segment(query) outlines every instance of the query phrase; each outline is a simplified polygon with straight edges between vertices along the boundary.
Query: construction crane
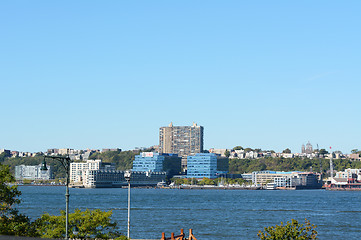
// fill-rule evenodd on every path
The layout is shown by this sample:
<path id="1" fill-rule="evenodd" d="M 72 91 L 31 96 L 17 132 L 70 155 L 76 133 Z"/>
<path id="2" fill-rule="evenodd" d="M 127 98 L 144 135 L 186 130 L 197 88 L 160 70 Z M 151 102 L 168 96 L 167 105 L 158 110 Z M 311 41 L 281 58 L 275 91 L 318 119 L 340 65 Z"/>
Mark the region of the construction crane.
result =
<path id="1" fill-rule="evenodd" d="M 319 155 L 319 146 L 317 143 L 317 151 L 319 162 L 319 167 L 320 171 L 319 169 L 321 176 L 321 180 L 322 178 L 322 174 L 323 170 L 322 165 L 322 161 Z"/>
<path id="2" fill-rule="evenodd" d="M 330 155 L 331 153 L 330 160 L 330 177 L 333 178 L 333 155 L 331 150 L 331 146 L 330 149 Z"/>

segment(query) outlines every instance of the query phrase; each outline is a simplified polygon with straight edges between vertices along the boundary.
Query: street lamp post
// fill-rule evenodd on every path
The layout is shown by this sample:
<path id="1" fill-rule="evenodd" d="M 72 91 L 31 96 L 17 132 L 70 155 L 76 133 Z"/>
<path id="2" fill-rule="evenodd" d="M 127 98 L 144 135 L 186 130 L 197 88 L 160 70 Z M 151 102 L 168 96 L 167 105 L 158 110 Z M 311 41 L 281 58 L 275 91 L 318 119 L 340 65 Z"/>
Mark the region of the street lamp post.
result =
<path id="1" fill-rule="evenodd" d="M 127 234 L 127 238 L 130 239 L 130 183 L 131 175 L 131 171 L 125 171 L 124 173 L 124 177 L 128 184 L 128 215 Z"/>
<path id="2" fill-rule="evenodd" d="M 61 163 L 65 170 L 66 174 L 66 191 L 65 195 L 66 199 L 66 218 L 65 235 L 65 239 L 67 240 L 69 239 L 68 235 L 69 231 L 69 196 L 70 196 L 69 192 L 70 172 L 70 160 L 69 156 L 44 156 L 43 162 L 41 167 L 40 170 L 43 171 L 47 171 L 46 163 L 45 159 L 47 158 L 59 160 L 57 161 L 61 162 Z"/>

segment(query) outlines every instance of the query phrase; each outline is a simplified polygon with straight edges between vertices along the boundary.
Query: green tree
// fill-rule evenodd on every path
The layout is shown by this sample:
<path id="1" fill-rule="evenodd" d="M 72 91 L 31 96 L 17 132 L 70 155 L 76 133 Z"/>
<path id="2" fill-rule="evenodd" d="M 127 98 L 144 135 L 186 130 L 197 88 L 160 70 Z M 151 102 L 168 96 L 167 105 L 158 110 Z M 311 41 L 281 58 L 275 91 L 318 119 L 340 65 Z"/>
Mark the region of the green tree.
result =
<path id="1" fill-rule="evenodd" d="M 243 150 L 243 147 L 241 146 L 237 146 L 232 149 L 234 150 Z"/>
<path id="2" fill-rule="evenodd" d="M 253 149 L 251 148 L 245 148 L 244 151 L 247 152 L 253 151 Z"/>
<path id="3" fill-rule="evenodd" d="M 90 156 L 90 159 L 102 159 L 103 161 L 104 162 L 115 163 L 116 169 L 119 170 L 124 170 L 131 169 L 135 155 L 136 154 L 132 151 L 122 151 L 124 152 L 118 151 L 107 151 L 109 152 L 95 153 Z"/>
<path id="4" fill-rule="evenodd" d="M 197 183 L 200 185 L 214 185 L 216 184 L 214 180 L 204 177 L 204 178 Z"/>
<path id="5" fill-rule="evenodd" d="M 15 205 L 20 203 L 20 198 L 21 192 L 18 190 L 16 185 L 12 186 L 8 185 L 16 180 L 9 170 L 9 166 L 0 163 L 0 235 L 5 235 L 28 236 L 37 236 L 34 224 L 30 220 L 27 216 L 20 214 L 15 207 Z"/>
<path id="6" fill-rule="evenodd" d="M 328 151 L 324 149 L 320 149 L 319 154 L 324 154 L 322 155 L 327 154 L 328 154 Z"/>
<path id="7" fill-rule="evenodd" d="M 0 163 L 4 162 L 7 157 L 6 153 L 4 152 L 0 154 Z"/>
<path id="8" fill-rule="evenodd" d="M 230 153 L 227 149 L 224 153 L 224 155 L 228 158 L 230 155 Z"/>
<path id="9" fill-rule="evenodd" d="M 358 149 L 353 149 L 352 148 L 351 153 L 355 154 L 358 153 Z"/>
<path id="10" fill-rule="evenodd" d="M 291 150 L 289 148 L 285 148 L 287 149 L 283 150 L 283 153 L 291 153 Z"/>
<path id="11" fill-rule="evenodd" d="M 283 240 L 287 239 L 292 240 L 302 240 L 317 239 L 317 231 L 315 230 L 316 226 L 310 223 L 309 220 L 305 219 L 305 223 L 304 224 L 300 224 L 297 220 L 292 219 L 291 222 L 287 222 L 286 226 L 282 221 L 280 225 L 265 227 L 263 232 L 259 231 L 258 235 L 261 240 Z"/>
<path id="12" fill-rule="evenodd" d="M 76 209 L 74 213 L 69 214 L 69 225 L 73 228 L 77 227 L 79 232 L 75 234 L 71 230 L 68 237 L 72 238 L 93 239 L 112 239 L 116 238 L 121 239 L 126 239 L 120 233 L 117 229 L 117 223 L 111 221 L 112 211 L 102 211 L 99 209 L 92 210 L 86 209 L 88 210 L 83 211 Z M 44 238 L 65 238 L 65 222 L 66 220 L 65 211 L 61 211 L 61 216 L 53 216 L 48 214 L 44 214 L 38 219 L 36 221 L 37 230 L 40 236 Z"/>
<path id="13" fill-rule="evenodd" d="M 184 180 L 181 178 L 171 178 L 171 182 L 175 182 L 173 183 L 178 186 L 179 185 L 180 185 L 184 184 Z"/>

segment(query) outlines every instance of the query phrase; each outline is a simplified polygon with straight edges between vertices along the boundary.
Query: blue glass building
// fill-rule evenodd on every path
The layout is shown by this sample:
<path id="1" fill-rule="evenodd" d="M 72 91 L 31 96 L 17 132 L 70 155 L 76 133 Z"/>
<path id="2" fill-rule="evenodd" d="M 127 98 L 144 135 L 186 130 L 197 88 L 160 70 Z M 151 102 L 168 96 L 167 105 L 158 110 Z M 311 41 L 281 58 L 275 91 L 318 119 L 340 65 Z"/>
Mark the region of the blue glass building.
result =
<path id="1" fill-rule="evenodd" d="M 164 156 L 159 154 L 160 153 L 147 152 L 143 152 L 139 155 L 136 155 L 134 160 L 133 163 L 132 171 L 141 171 L 146 172 L 144 171 L 158 172 L 162 172 L 163 170 L 163 162 L 165 157 Z"/>
<path id="2" fill-rule="evenodd" d="M 188 156 L 187 159 L 187 178 L 217 178 L 217 155 L 213 153 L 198 153 L 193 156 Z"/>

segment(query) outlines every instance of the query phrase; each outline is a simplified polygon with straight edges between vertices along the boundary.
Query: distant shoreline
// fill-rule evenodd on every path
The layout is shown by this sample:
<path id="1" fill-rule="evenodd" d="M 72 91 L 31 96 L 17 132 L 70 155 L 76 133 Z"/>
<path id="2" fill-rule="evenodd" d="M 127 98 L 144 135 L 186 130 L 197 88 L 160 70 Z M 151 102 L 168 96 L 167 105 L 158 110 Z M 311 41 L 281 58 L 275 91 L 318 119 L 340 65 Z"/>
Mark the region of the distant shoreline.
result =
<path id="1" fill-rule="evenodd" d="M 15 184 L 13 185 L 20 186 L 49 186 L 60 187 L 65 186 L 67 185 L 57 184 L 58 185 L 52 184 Z"/>
<path id="2" fill-rule="evenodd" d="M 270 190 L 271 189 L 265 189 L 261 187 L 237 187 L 215 186 L 200 186 L 195 185 L 191 186 L 186 186 L 170 187 L 166 187 L 144 186 L 135 186 L 130 188 L 135 189 L 169 189 L 190 190 L 266 190 L 270 191 L 275 190 L 324 190 L 326 189 L 324 188 L 318 188 L 314 189 L 314 188 L 297 189 L 291 188 L 293 189 L 274 189 Z M 39 187 L 64 187 L 67 185 L 57 184 L 58 185 L 50 184 L 12 184 L 18 186 L 30 187 L 28 186 Z M 91 188 L 87 188 L 76 186 L 69 186 L 70 188 L 87 189 L 95 189 L 112 188 L 116 189 L 121 188 L 127 188 L 126 186 L 118 187 L 107 187 Z M 361 191 L 358 189 L 336 189 L 328 188 L 325 190 L 339 191 L 346 191 L 350 190 L 357 191 Z"/>

